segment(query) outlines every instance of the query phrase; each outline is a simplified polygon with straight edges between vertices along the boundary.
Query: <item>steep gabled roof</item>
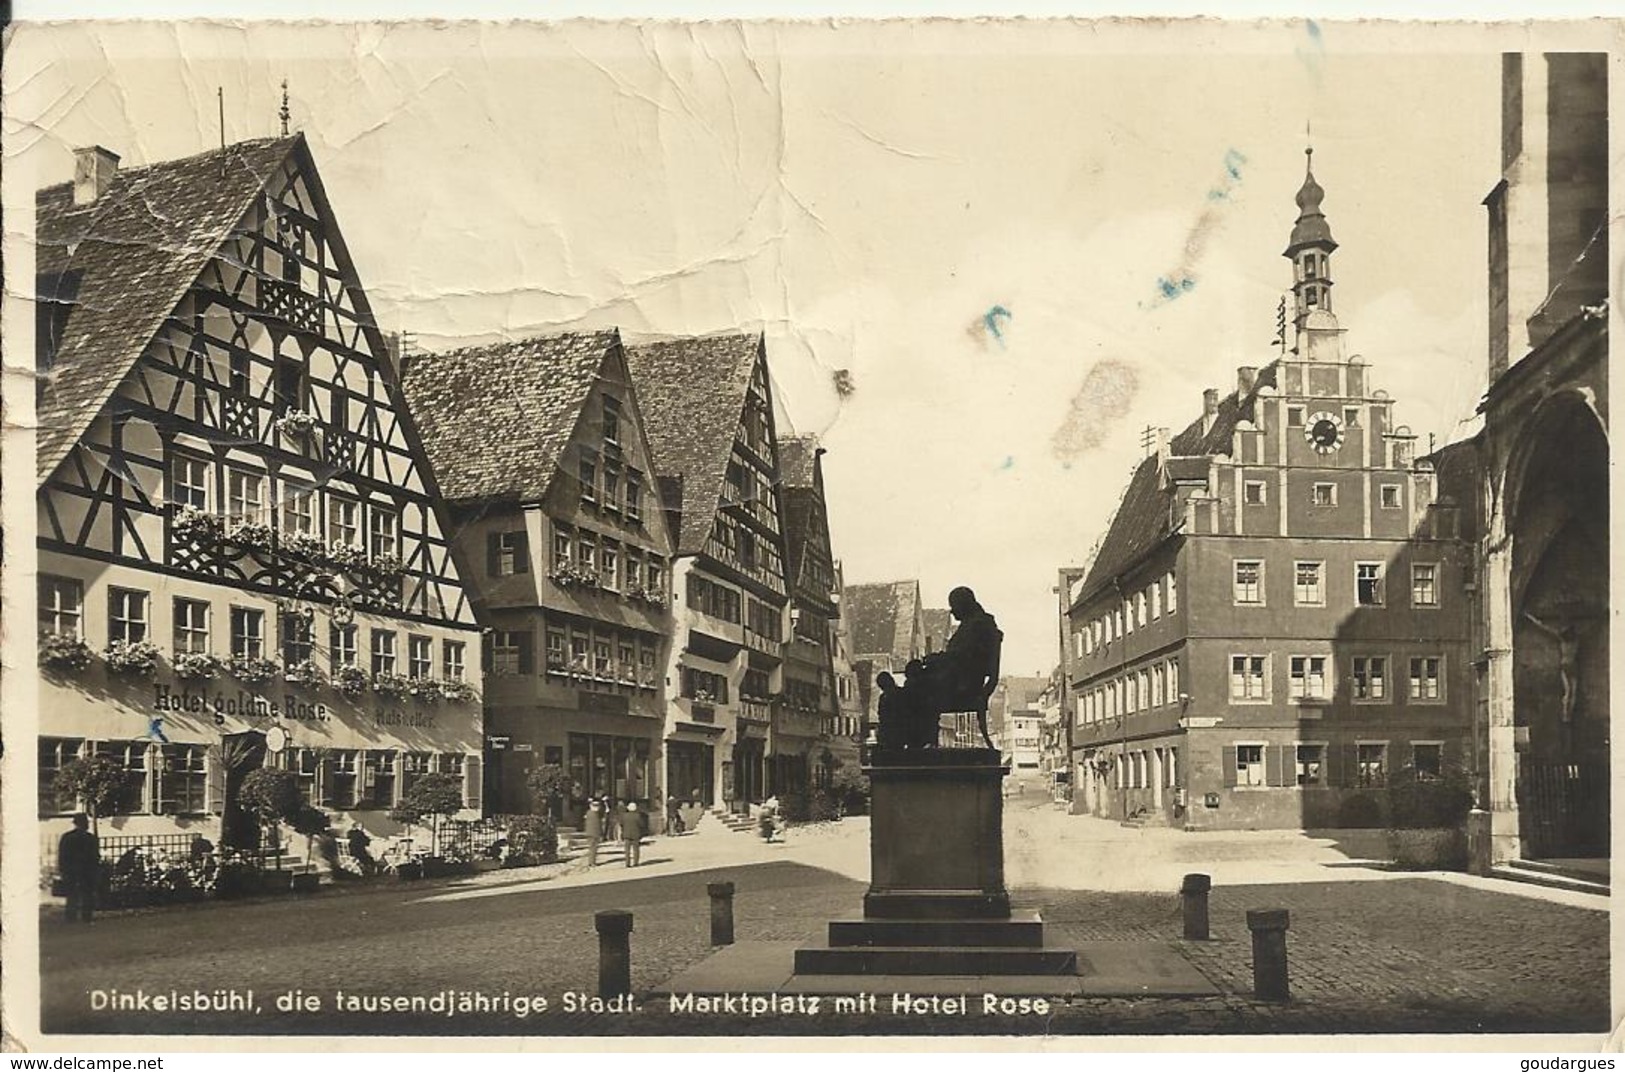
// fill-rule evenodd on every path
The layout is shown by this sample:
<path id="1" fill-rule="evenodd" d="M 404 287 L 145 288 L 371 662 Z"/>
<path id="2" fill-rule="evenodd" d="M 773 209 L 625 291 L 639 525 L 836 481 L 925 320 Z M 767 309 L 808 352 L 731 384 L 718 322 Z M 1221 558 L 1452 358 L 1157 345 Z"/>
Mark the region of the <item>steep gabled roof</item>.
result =
<path id="1" fill-rule="evenodd" d="M 787 555 L 787 576 L 793 586 L 800 580 L 810 542 L 813 536 L 819 498 L 816 483 L 817 461 L 819 450 L 815 436 L 785 438 L 778 442 L 778 455 L 785 513 L 783 521 Z"/>
<path id="2" fill-rule="evenodd" d="M 761 334 L 731 334 L 663 341 L 625 347 L 656 469 L 661 477 L 681 477 L 680 529 L 676 540 L 678 554 L 698 554 L 710 534 L 721 497 L 733 443 L 738 435 L 752 372 L 764 349 Z"/>
<path id="3" fill-rule="evenodd" d="M 813 488 L 815 481 L 818 456 L 821 450 L 817 436 L 805 436 L 782 438 L 778 440 L 778 457 L 781 482 L 787 488 Z"/>
<path id="4" fill-rule="evenodd" d="M 911 655 L 912 617 L 919 600 L 917 580 L 854 585 L 845 587 L 842 615 L 849 622 L 854 658 L 888 654 L 898 660 L 905 660 Z"/>
<path id="5" fill-rule="evenodd" d="M 37 192 L 37 272 L 42 276 L 68 273 L 76 278 L 69 309 L 42 390 L 37 441 L 37 468 L 40 481 L 50 476 L 89 427 L 149 343 L 294 149 L 307 154 L 302 135 L 243 142 L 191 157 L 116 172 L 107 190 L 90 205 L 75 206 L 71 182 L 46 187 Z"/>
<path id="6" fill-rule="evenodd" d="M 533 502 L 545 497 L 607 356 L 621 342 L 616 331 L 588 333 L 568 333 L 473 347 L 413 359 L 402 376 L 402 386 L 443 495 L 450 501 L 491 500 Z"/>
<path id="7" fill-rule="evenodd" d="M 1036 702 L 1049 685 L 1048 677 L 1010 676 L 1001 679 L 1004 692 L 1005 709 L 1007 713 L 1026 712 L 1029 706 Z"/>
<path id="8" fill-rule="evenodd" d="M 1093 562 L 1074 607 L 1090 600 L 1173 532 L 1172 492 L 1165 482 L 1156 456 L 1147 456 L 1136 467 Z M 1206 472 L 1209 457 L 1230 452 L 1237 423 L 1244 419 L 1252 419 L 1254 402 L 1261 387 L 1274 387 L 1278 365 L 1273 363 L 1259 370 L 1252 388 L 1244 396 L 1235 391 L 1221 400 L 1210 427 L 1204 432 L 1204 419 L 1200 416 L 1169 442 L 1169 467 L 1177 476 L 1193 478 Z"/>

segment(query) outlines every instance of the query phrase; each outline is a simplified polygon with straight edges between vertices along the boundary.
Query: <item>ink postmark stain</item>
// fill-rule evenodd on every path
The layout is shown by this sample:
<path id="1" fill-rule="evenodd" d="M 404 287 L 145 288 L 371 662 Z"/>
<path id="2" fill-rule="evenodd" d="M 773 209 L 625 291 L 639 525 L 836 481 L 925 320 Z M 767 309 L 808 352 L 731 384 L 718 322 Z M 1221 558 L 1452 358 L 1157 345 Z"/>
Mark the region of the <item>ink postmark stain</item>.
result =
<path id="1" fill-rule="evenodd" d="M 1066 417 L 1052 438 L 1051 451 L 1061 462 L 1070 462 L 1103 443 L 1116 425 L 1125 415 L 1137 392 L 1138 378 L 1133 367 L 1121 361 L 1108 360 L 1097 363 L 1089 372 L 1073 397 Z"/>

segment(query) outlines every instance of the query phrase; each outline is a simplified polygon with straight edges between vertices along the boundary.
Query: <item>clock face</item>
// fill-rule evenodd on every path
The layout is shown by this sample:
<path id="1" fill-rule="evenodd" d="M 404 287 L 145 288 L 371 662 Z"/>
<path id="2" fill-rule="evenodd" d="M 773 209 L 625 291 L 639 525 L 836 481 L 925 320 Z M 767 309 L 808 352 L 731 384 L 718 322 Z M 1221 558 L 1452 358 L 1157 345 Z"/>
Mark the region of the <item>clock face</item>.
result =
<path id="1" fill-rule="evenodd" d="M 1305 426 L 1305 437 L 1309 444 L 1319 453 L 1325 454 L 1337 450 L 1343 443 L 1343 426 L 1336 416 L 1327 412 L 1317 412 L 1309 418 Z"/>

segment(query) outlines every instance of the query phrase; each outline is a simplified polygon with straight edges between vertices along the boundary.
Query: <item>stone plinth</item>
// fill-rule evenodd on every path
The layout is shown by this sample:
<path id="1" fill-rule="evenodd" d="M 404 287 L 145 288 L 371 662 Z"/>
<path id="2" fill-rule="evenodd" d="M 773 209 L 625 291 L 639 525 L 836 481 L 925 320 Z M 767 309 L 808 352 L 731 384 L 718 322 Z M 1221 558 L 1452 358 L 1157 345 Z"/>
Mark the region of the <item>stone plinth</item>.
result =
<path id="1" fill-rule="evenodd" d="M 872 752 L 866 772 L 871 780 L 871 885 L 864 902 L 864 916 L 871 919 L 1009 919 L 1011 904 L 1004 884 L 1002 833 L 1002 780 L 1006 771 L 997 752 L 989 749 L 936 749 L 919 752 Z"/>

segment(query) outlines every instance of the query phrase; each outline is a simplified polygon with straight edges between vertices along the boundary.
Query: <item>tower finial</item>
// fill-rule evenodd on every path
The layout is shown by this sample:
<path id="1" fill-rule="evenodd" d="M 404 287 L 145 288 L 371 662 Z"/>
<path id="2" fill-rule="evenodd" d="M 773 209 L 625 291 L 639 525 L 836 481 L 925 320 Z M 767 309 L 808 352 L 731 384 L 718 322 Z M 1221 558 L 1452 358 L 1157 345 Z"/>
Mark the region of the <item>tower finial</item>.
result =
<path id="1" fill-rule="evenodd" d="M 281 127 L 281 134 L 286 137 L 289 132 L 291 114 L 289 104 L 289 81 L 285 78 L 281 82 L 282 95 L 279 116 Z"/>

